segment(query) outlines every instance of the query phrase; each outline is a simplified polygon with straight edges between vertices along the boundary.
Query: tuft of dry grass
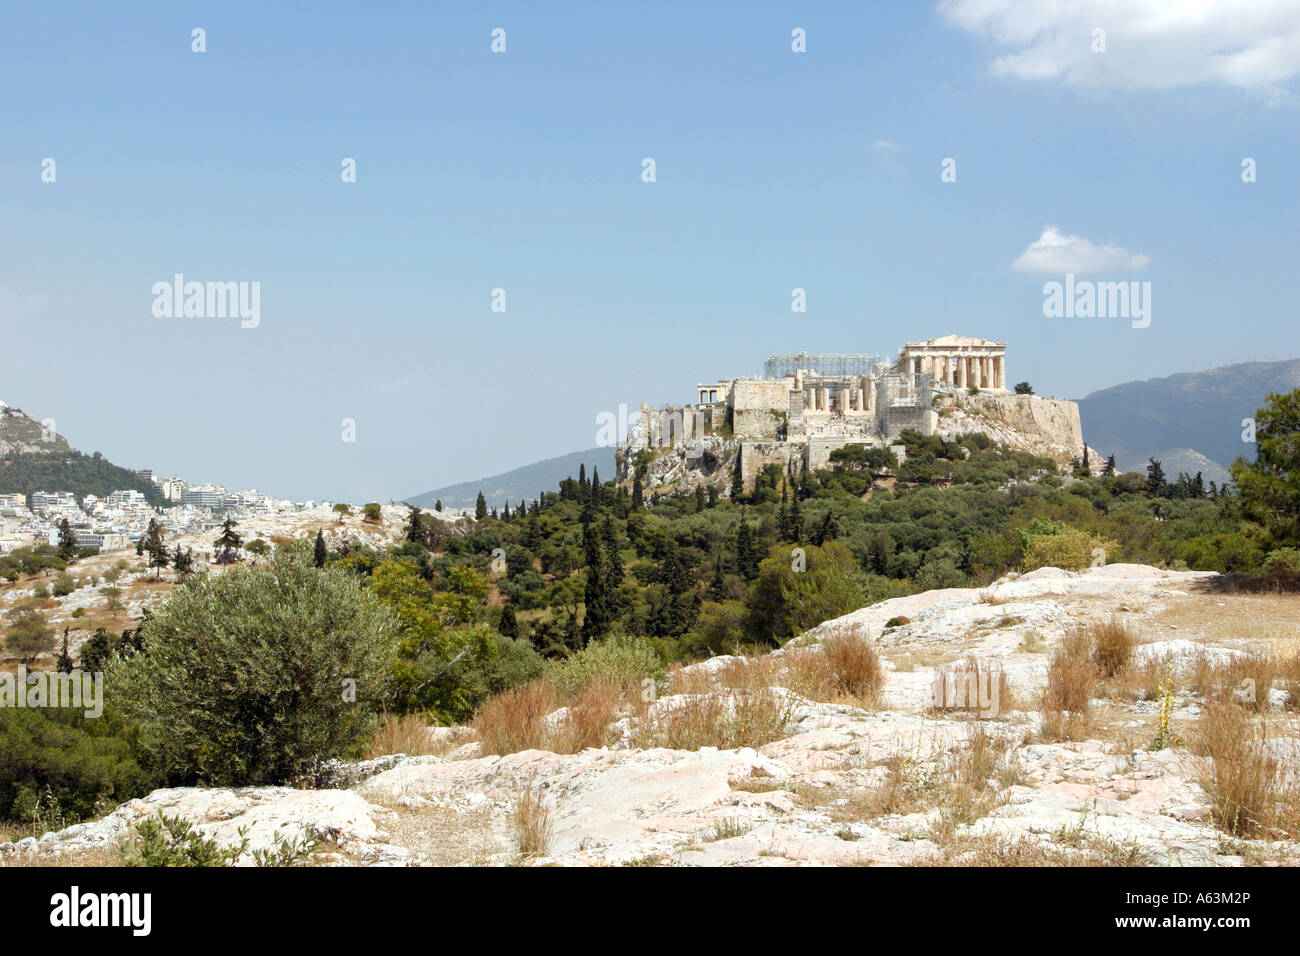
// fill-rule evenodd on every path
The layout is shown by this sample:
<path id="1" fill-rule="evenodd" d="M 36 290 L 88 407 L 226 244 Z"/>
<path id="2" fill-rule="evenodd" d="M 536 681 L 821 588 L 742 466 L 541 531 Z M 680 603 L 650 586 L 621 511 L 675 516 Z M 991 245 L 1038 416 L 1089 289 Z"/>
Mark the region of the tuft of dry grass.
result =
<path id="1" fill-rule="evenodd" d="M 782 666 L 777 678 L 780 684 L 807 700 L 827 702 L 834 700 L 838 694 L 835 677 L 828 656 L 820 646 L 786 650 L 781 659 Z"/>
<path id="2" fill-rule="evenodd" d="M 624 689 L 618 682 L 608 677 L 595 677 L 568 701 L 565 715 L 552 730 L 549 749 L 556 753 L 576 753 L 589 748 L 598 748 L 610 744 L 610 726 L 616 718 Z"/>
<path id="3" fill-rule="evenodd" d="M 444 741 L 435 739 L 426 720 L 417 714 L 396 715 L 384 714 L 380 719 L 370 744 L 365 753 L 366 759 L 395 754 L 405 754 L 410 756 L 442 755 L 451 748 L 450 739 Z"/>
<path id="4" fill-rule="evenodd" d="M 1252 709 L 1267 710 L 1269 705 L 1269 693 L 1278 675 L 1278 664 L 1269 652 L 1261 650 L 1248 650 L 1222 661 L 1214 661 L 1205 653 L 1198 654 L 1194 665 L 1193 682 L 1205 697 L 1223 701 L 1235 700 Z"/>
<path id="5" fill-rule="evenodd" d="M 1097 671 L 1092 655 L 1091 639 L 1085 632 L 1065 638 L 1055 652 L 1049 666 L 1046 685 L 1041 700 L 1042 722 L 1042 736 L 1045 741 L 1080 740 L 1088 728 L 1090 704 L 1096 685 Z"/>
<path id="6" fill-rule="evenodd" d="M 528 860 L 547 855 L 553 836 L 553 821 L 551 812 L 534 780 L 530 779 L 516 794 L 509 820 L 509 830 L 512 842 L 522 860 Z"/>
<path id="7" fill-rule="evenodd" d="M 1280 687 L 1288 693 L 1287 707 L 1291 710 L 1300 710 L 1300 648 L 1289 654 L 1284 653 L 1276 659 L 1278 683 Z"/>
<path id="8" fill-rule="evenodd" d="M 548 716 L 557 706 L 555 690 L 549 682 L 540 680 L 493 695 L 481 705 L 470 724 L 480 740 L 483 754 L 505 755 L 531 749 L 546 749 L 550 741 Z"/>
<path id="9" fill-rule="evenodd" d="M 1253 722 L 1243 707 L 1231 701 L 1210 700 L 1204 709 L 1197 726 L 1199 750 L 1212 760 L 1202 780 L 1202 786 L 1210 797 L 1213 820 L 1225 832 L 1241 838 L 1294 836 L 1300 833 L 1296 781 L 1283 772 L 1281 761 L 1270 749 L 1267 724 Z"/>
<path id="10" fill-rule="evenodd" d="M 1103 623 L 1095 623 L 1087 629 L 1086 634 L 1095 647 L 1095 659 L 1101 677 L 1109 679 L 1114 677 L 1129 665 L 1134 647 L 1137 641 L 1132 631 L 1117 619 L 1113 617 Z"/>
<path id="11" fill-rule="evenodd" d="M 838 692 L 865 707 L 877 707 L 882 697 L 885 681 L 885 673 L 878 655 L 869 642 L 860 636 L 846 636 L 831 637 L 823 643 L 823 650 L 834 685 Z"/>
<path id="12" fill-rule="evenodd" d="M 694 750 L 707 746 L 729 749 L 748 747 L 757 748 L 785 736 L 793 718 L 793 704 L 787 697 L 769 686 L 753 690 L 731 692 L 730 699 L 720 694 L 695 695 L 673 698 L 643 712 L 633 735 L 633 745 L 642 748 L 663 747 L 671 749 Z"/>

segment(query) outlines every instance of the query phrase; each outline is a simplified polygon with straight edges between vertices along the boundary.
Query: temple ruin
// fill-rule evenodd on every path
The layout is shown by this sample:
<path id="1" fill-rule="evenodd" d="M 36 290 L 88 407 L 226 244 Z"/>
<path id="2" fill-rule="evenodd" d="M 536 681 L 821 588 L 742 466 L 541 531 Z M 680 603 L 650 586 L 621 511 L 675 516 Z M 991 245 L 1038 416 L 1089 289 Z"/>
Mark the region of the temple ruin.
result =
<path id="1" fill-rule="evenodd" d="M 933 407 L 936 394 L 979 391 L 1006 392 L 1006 343 L 952 335 L 904 345 L 892 364 L 873 354 L 799 354 L 769 356 L 762 377 L 745 377 L 695 383 L 693 404 L 652 409 L 645 405 L 619 459 L 622 478 L 632 455 L 644 448 L 657 449 L 688 445 L 687 456 L 701 457 L 709 451 L 701 440 L 709 436 L 738 443 L 742 476 L 748 484 L 766 464 L 777 464 L 786 469 L 826 467 L 832 450 L 849 445 L 891 445 L 905 429 L 934 435 L 938 417 Z"/>

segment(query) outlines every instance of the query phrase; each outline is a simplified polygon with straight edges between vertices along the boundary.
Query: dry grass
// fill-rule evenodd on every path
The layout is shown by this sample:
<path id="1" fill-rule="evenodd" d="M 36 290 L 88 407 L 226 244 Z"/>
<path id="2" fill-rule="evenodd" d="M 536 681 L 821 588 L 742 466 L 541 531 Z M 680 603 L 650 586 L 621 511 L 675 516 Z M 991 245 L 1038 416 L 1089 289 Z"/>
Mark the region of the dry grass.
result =
<path id="1" fill-rule="evenodd" d="M 1161 697 L 1162 689 L 1169 685 L 1175 694 L 1180 688 L 1176 673 L 1171 674 L 1170 661 L 1166 658 L 1150 656 L 1138 663 L 1131 662 L 1115 674 L 1111 680 L 1105 682 L 1099 692 L 1099 696 L 1133 700 L 1156 700 Z"/>
<path id="2" fill-rule="evenodd" d="M 1089 722 L 1089 709 L 1097 681 L 1096 667 L 1092 655 L 1091 639 L 1085 632 L 1065 638 L 1054 654 L 1048 669 L 1047 683 L 1041 698 L 1042 722 L 1042 737 L 1046 742 L 1081 739 L 1086 732 Z"/>
<path id="3" fill-rule="evenodd" d="M 1133 648 L 1137 642 L 1135 634 L 1125 625 L 1113 617 L 1103 623 L 1095 623 L 1087 629 L 1086 634 L 1095 647 L 1095 658 L 1100 676 L 1104 678 L 1113 678 L 1131 662 Z"/>
<path id="4" fill-rule="evenodd" d="M 1212 661 L 1207 653 L 1198 654 L 1191 680 L 1204 697 L 1220 701 L 1236 700 L 1250 708 L 1264 710 L 1269 707 L 1269 693 L 1277 677 L 1278 665 L 1271 654 L 1262 650 L 1249 650 L 1220 661 Z"/>
<path id="5" fill-rule="evenodd" d="M 633 737 L 633 745 L 642 748 L 663 747 L 671 749 L 694 750 L 707 746 L 729 749 L 744 747 L 760 747 L 786 735 L 793 717 L 793 705 L 786 696 L 768 686 L 753 690 L 733 690 L 729 698 L 716 694 L 684 696 L 645 710 L 638 721 Z"/>
<path id="6" fill-rule="evenodd" d="M 481 705 L 471 724 L 481 743 L 483 753 L 504 755 L 531 749 L 544 750 L 559 754 L 572 754 L 588 748 L 598 748 L 612 743 L 610 726 L 617 718 L 623 698 L 622 688 L 618 682 L 606 677 L 597 677 L 589 681 L 576 693 L 561 702 L 550 682 L 541 680 L 494 695 Z"/>
<path id="7" fill-rule="evenodd" d="M 1212 700 L 1205 707 L 1197 727 L 1197 741 L 1200 751 L 1212 761 L 1201 783 L 1210 797 L 1213 817 L 1220 829 L 1235 836 L 1250 838 L 1295 838 L 1300 835 L 1300 795 L 1294 772 L 1288 774 L 1276 754 L 1270 749 L 1268 727 L 1264 722 L 1253 722 L 1245 709 L 1231 701 Z"/>
<path id="8" fill-rule="evenodd" d="M 1300 710 L 1300 648 L 1288 654 L 1283 652 L 1282 656 L 1276 658 L 1278 683 L 1281 688 L 1287 691 L 1289 698 L 1287 706 L 1292 710 Z"/>
<path id="9" fill-rule="evenodd" d="M 0 867 L 24 868 L 29 867 L 52 868 L 77 867 L 121 867 L 123 863 L 123 852 L 121 846 L 108 846 L 61 853 L 44 850 L 39 850 L 27 853 L 13 853 L 0 856 Z"/>
<path id="10" fill-rule="evenodd" d="M 938 855 L 915 860 L 911 866 L 1038 867 L 1138 867 L 1152 865 L 1149 855 L 1134 843 L 1118 843 L 1090 834 L 1070 846 L 1058 846 L 1046 841 L 1024 836 L 1014 840 L 990 836 L 954 838 Z"/>
<path id="11" fill-rule="evenodd" d="M 1017 709 L 1017 704 L 1007 676 L 999 665 L 972 657 L 947 664 L 937 670 L 935 680 L 938 689 L 942 690 L 942 698 L 935 701 L 937 710 L 968 713 L 980 717 L 994 717 L 1003 712 Z"/>
<path id="12" fill-rule="evenodd" d="M 549 728 L 547 717 L 557 706 L 556 694 L 551 684 L 545 681 L 535 681 L 527 685 L 507 690 L 490 698 L 481 705 L 471 724 L 482 746 L 482 753 L 504 755 L 531 749 L 546 749 L 549 742 Z"/>
<path id="13" fill-rule="evenodd" d="M 612 742 L 610 728 L 617 716 L 623 690 L 618 682 L 608 677 L 597 677 L 588 682 L 579 693 L 569 699 L 564 717 L 551 729 L 550 749 L 556 753 L 577 753 L 585 749 L 606 746 Z"/>
<path id="14" fill-rule="evenodd" d="M 870 708 L 878 706 L 882 697 L 885 681 L 885 674 L 876 651 L 866 639 L 855 636 L 841 636 L 828 639 L 823 645 L 823 653 L 828 664 L 835 689 L 842 695 L 856 702 L 861 706 Z"/>
<path id="15" fill-rule="evenodd" d="M 553 835 L 553 821 L 550 808 L 546 803 L 534 781 L 530 779 L 516 794 L 509 819 L 509 829 L 512 842 L 521 859 L 528 860 L 543 856 L 548 852 Z"/>
<path id="16" fill-rule="evenodd" d="M 902 749 L 890 755 L 883 764 L 883 775 L 878 785 L 872 788 L 827 786 L 800 790 L 796 796 L 804 807 L 827 813 L 834 822 L 861 822 L 885 815 L 918 813 L 937 808 L 943 811 L 939 822 L 932 827 L 931 838 L 942 843 L 952 838 L 957 826 L 982 818 L 997 805 L 999 792 L 1020 779 L 1012 740 L 988 733 L 983 724 L 971 724 L 969 740 L 946 757 L 929 760 Z"/>
<path id="17" fill-rule="evenodd" d="M 377 728 L 365 753 L 366 759 L 395 754 L 405 754 L 409 756 L 442 755 L 453 749 L 454 744 L 450 736 L 440 739 L 433 735 L 426 720 L 417 714 L 396 715 L 384 714 L 380 719 Z"/>
<path id="18" fill-rule="evenodd" d="M 788 650 L 781 658 L 782 667 L 775 677 L 776 682 L 802 697 L 809 700 L 827 702 L 834 700 L 838 695 L 835 676 L 829 659 L 821 646 Z"/>

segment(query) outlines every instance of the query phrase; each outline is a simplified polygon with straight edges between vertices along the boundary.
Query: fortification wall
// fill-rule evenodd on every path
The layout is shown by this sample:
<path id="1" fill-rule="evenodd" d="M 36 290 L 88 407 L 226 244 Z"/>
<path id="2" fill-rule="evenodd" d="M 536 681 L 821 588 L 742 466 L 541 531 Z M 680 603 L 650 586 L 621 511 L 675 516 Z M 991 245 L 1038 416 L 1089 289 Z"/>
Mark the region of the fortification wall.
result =
<path id="1" fill-rule="evenodd" d="M 801 468 L 805 445 L 800 442 L 754 442 L 746 441 L 739 444 L 741 476 L 745 490 L 751 490 L 757 477 L 763 468 L 770 464 L 775 464 L 786 470 L 793 469 L 796 473 Z"/>

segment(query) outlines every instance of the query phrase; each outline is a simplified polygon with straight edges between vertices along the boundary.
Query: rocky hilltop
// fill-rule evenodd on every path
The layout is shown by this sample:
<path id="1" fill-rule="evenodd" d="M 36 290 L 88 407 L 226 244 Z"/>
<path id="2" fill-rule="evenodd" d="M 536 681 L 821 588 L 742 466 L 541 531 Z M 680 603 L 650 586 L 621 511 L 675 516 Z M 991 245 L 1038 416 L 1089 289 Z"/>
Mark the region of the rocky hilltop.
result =
<path id="1" fill-rule="evenodd" d="M 1002 579 L 986 589 L 945 589 L 889 600 L 824 623 L 764 658 L 718 657 L 674 671 L 662 696 L 611 723 L 605 746 L 565 754 L 536 749 L 488 756 L 467 728 L 428 728 L 430 756 L 398 756 L 329 769 L 321 788 L 169 789 L 129 802 L 100 820 L 0 847 L 8 862 L 102 862 L 136 821 L 160 811 L 185 819 L 222 844 L 249 838 L 248 853 L 313 829 L 325 838 L 312 857 L 324 865 L 385 865 L 553 863 L 568 865 L 1066 864 L 1223 865 L 1300 862 L 1294 837 L 1268 831 L 1243 840 L 1225 832 L 1213 792 L 1212 761 L 1195 744 L 1209 684 L 1250 655 L 1295 650 L 1300 639 L 1293 596 L 1235 594 L 1220 575 L 1117 564 L 1077 573 L 1048 568 Z M 1073 740 L 1052 739 L 1038 705 L 1053 653 L 1081 629 L 1119 624 L 1137 637 L 1127 675 L 1097 690 L 1084 730 Z M 869 642 L 885 664 L 883 692 L 872 706 L 821 695 L 807 675 L 829 644 L 846 636 Z M 1258 712 L 1272 723 L 1266 743 L 1282 769 L 1274 784 L 1294 800 L 1300 743 L 1295 684 L 1259 687 Z M 637 728 L 705 713 L 733 728 L 767 719 L 770 738 L 751 746 L 715 746 L 680 736 L 649 747 Z M 934 707 L 935 675 L 969 662 L 1000 675 L 1000 706 L 978 713 Z M 532 826 L 537 844 L 527 856 L 520 851 L 523 826 Z"/>

